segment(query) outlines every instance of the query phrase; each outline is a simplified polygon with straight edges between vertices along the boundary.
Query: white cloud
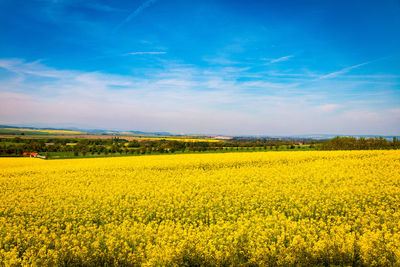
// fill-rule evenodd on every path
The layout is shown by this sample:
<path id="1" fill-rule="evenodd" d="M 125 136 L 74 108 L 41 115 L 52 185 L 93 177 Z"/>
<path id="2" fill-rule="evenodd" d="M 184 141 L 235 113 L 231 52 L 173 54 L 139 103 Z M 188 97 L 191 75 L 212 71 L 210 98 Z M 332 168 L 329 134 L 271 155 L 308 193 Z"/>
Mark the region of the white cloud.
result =
<path id="1" fill-rule="evenodd" d="M 324 75 L 320 76 L 319 79 L 323 79 L 332 78 L 336 77 L 340 75 L 348 72 L 352 70 L 368 64 L 371 62 L 365 62 L 360 64 L 359 64 L 342 69 L 338 71 L 334 72 Z"/>
<path id="2" fill-rule="evenodd" d="M 157 1 L 158 0 L 148 0 L 141 5 L 135 10 L 128 15 L 122 22 L 115 27 L 114 31 L 116 31 L 124 25 L 140 14 L 147 8 L 149 7 Z"/>
<path id="3" fill-rule="evenodd" d="M 272 64 L 274 63 L 286 61 L 294 57 L 293 55 L 290 55 L 286 56 L 275 59 L 270 60 L 271 65 Z"/>
<path id="4" fill-rule="evenodd" d="M 393 115 L 394 116 L 398 119 L 400 119 L 400 108 L 394 108 L 390 110 L 390 111 Z M 400 120 L 398 123 L 400 124 Z"/>
<path id="5" fill-rule="evenodd" d="M 107 12 L 120 12 L 124 11 L 124 10 L 117 8 L 104 4 L 94 2 L 92 3 L 83 3 L 83 6 L 88 8 L 100 11 Z"/>
<path id="6" fill-rule="evenodd" d="M 342 105 L 334 104 L 326 104 L 318 106 L 317 105 L 317 110 L 322 112 L 329 113 L 330 113 L 342 107 L 340 106 Z"/>
<path id="7" fill-rule="evenodd" d="M 351 110 L 343 113 L 342 117 L 349 120 L 354 121 L 368 121 L 373 122 L 381 119 L 382 114 L 379 112 L 368 110 Z"/>
<path id="8" fill-rule="evenodd" d="M 152 55 L 162 54 L 166 54 L 166 52 L 164 51 L 138 51 L 136 52 L 131 52 L 126 54 L 129 55 L 143 55 L 147 54 Z"/>
<path id="9" fill-rule="evenodd" d="M 220 65 L 234 65 L 239 63 L 234 61 L 233 61 L 223 56 L 219 56 L 221 57 L 204 57 L 203 60 L 211 64 Z"/>
<path id="10" fill-rule="evenodd" d="M 73 76 L 77 73 L 73 71 L 55 70 L 44 65 L 40 63 L 40 60 L 32 62 L 26 62 L 20 59 L 0 59 L 0 68 L 3 68 L 9 71 L 14 73 L 23 75 L 24 74 L 52 78 L 65 78 Z"/>
<path id="11" fill-rule="evenodd" d="M 271 135 L 313 133 L 348 133 L 357 129 L 361 133 L 369 129 L 375 129 L 377 134 L 390 130 L 400 131 L 399 126 L 394 126 L 398 116 L 385 116 L 378 110 L 371 108 L 360 111 L 355 107 L 347 112 L 337 112 L 342 106 L 329 102 L 329 96 L 317 92 L 312 88 L 298 88 L 296 83 L 272 82 L 266 78 L 255 80 L 240 80 L 240 74 L 228 75 L 233 70 L 221 68 L 201 69 L 190 65 L 166 63 L 162 70 L 149 70 L 149 76 L 141 77 L 108 74 L 100 72 L 87 72 L 72 70 L 59 70 L 45 65 L 39 62 L 26 62 L 20 59 L 0 59 L 0 69 L 12 75 L 0 76 L 0 123 L 55 125 L 77 125 L 89 128 L 114 128 L 118 129 L 156 131 L 164 130 L 173 132 L 196 133 L 247 134 L 267 134 Z M 322 101 L 329 104 L 315 106 Z M 14 75 L 19 79 L 8 78 Z"/>

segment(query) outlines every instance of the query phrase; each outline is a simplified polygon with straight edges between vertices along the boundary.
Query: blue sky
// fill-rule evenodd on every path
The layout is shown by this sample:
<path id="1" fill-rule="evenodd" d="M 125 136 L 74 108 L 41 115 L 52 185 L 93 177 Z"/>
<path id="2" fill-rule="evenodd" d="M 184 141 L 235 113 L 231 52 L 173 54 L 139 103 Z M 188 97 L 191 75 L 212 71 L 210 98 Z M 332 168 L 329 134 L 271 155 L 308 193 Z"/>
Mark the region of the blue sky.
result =
<path id="1" fill-rule="evenodd" d="M 184 133 L 286 135 L 320 133 L 345 134 L 400 134 L 400 2 L 396 0 L 377 1 L 207 1 L 143 0 L 139 1 L 17 0 L 0 0 L 0 123 L 61 127 L 103 128 L 124 130 L 169 131 L 173 133 Z"/>

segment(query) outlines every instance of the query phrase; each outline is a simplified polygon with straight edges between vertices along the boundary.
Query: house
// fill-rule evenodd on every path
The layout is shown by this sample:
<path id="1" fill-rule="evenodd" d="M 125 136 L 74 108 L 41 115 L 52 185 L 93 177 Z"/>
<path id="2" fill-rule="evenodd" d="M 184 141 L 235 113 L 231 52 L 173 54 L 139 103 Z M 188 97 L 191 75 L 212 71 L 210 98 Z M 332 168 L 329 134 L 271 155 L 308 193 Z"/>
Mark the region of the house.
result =
<path id="1" fill-rule="evenodd" d="M 36 152 L 23 152 L 23 156 L 36 157 L 38 157 L 40 155 Z"/>
<path id="2" fill-rule="evenodd" d="M 23 152 L 23 156 L 27 156 L 31 157 L 36 158 L 46 159 L 48 157 L 44 156 L 43 156 L 36 152 Z"/>

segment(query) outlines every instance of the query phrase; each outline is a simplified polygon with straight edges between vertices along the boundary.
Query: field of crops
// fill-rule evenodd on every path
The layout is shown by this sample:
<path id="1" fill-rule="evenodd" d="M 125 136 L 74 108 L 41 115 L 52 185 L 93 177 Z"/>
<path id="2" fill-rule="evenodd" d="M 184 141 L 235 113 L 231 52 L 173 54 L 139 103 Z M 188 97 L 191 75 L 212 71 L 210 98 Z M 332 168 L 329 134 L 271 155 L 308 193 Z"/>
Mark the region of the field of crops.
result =
<path id="1" fill-rule="evenodd" d="M 0 158 L 0 264 L 11 265 L 129 265 L 295 265 L 400 265 L 400 151 L 308 151 L 304 152 L 272 152 L 209 154 L 192 154 L 94 159 L 46 160 L 19 158 Z"/>
<path id="2" fill-rule="evenodd" d="M 55 134 L 82 134 L 84 133 L 80 131 L 64 130 L 55 130 L 37 129 L 19 128 L 0 128 L 0 130 L 3 130 L 15 132 L 29 132 L 36 133 Z"/>
<path id="3" fill-rule="evenodd" d="M 195 138 L 177 137 L 129 137 L 135 140 L 149 140 L 153 141 L 158 140 L 179 141 L 190 142 L 209 142 L 213 143 L 216 142 L 221 142 L 221 140 L 213 139 Z M 124 138 L 126 137 L 122 137 L 120 138 Z"/>

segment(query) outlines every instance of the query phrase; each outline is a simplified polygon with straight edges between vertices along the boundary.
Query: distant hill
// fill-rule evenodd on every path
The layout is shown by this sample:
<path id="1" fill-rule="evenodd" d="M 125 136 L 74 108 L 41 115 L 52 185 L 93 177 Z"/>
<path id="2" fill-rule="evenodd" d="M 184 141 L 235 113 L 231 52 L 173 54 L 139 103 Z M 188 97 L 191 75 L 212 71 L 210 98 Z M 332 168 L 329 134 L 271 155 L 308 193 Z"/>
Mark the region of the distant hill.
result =
<path id="1" fill-rule="evenodd" d="M 85 130 L 87 133 L 92 134 L 107 134 L 126 135 L 149 135 L 164 136 L 168 136 L 172 135 L 171 133 L 167 132 L 153 132 L 135 131 L 125 131 L 111 130 L 95 129 L 91 129 L 89 130 Z"/>
<path id="2" fill-rule="evenodd" d="M 348 134 L 350 135 L 338 134 L 306 134 L 302 135 L 280 135 L 272 136 L 274 135 L 269 136 L 265 135 L 248 135 L 236 136 L 239 138 L 257 138 L 278 139 L 309 139 L 320 140 L 331 139 L 338 136 L 341 137 L 351 136 L 359 138 L 359 137 L 370 138 L 377 137 L 381 137 L 387 139 L 392 139 L 393 137 L 400 138 L 400 136 L 392 135 L 354 135 Z"/>
<path id="3" fill-rule="evenodd" d="M 7 133 L 18 132 L 28 132 L 46 134 L 61 134 L 59 133 L 66 134 L 89 134 L 112 135 L 148 135 L 165 136 L 169 136 L 172 134 L 168 132 L 155 132 L 133 131 L 121 131 L 115 130 L 93 129 L 82 129 L 73 127 L 63 128 L 43 127 L 21 126 L 0 125 L 0 130 L 3 134 Z"/>
<path id="4" fill-rule="evenodd" d="M 62 127 L 58 128 L 52 127 L 43 127 L 21 126 L 0 125 L 0 133 L 2 134 L 22 132 L 33 134 L 86 134 L 109 135 L 127 136 L 130 135 L 141 135 L 145 136 L 149 135 L 154 136 L 193 136 L 202 137 L 216 136 L 211 134 L 180 134 L 178 135 L 163 131 L 161 132 L 149 132 L 133 130 L 123 131 L 118 130 L 96 129 L 85 129 L 73 127 Z M 275 139 L 279 140 L 284 139 L 311 139 L 318 140 L 331 139 L 337 136 L 343 137 L 348 136 L 371 138 L 372 137 L 381 137 L 389 140 L 393 138 L 393 135 L 356 135 L 334 134 L 305 134 L 301 135 L 244 135 L 236 136 L 236 138 L 249 138 L 247 139 L 260 138 Z M 222 135 L 217 135 L 222 139 L 228 136 Z M 395 137 L 400 139 L 400 135 Z M 228 137 L 231 138 L 232 134 Z"/>

